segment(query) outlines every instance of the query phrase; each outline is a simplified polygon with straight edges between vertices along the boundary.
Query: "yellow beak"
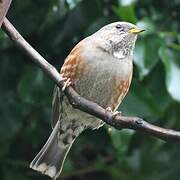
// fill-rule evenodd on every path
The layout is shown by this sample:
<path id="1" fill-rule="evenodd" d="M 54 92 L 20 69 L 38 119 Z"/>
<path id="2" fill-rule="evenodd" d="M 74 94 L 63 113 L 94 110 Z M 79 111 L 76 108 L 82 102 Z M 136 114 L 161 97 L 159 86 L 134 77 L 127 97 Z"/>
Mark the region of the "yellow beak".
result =
<path id="1" fill-rule="evenodd" d="M 144 29 L 140 29 L 136 27 L 134 28 L 132 28 L 128 31 L 129 33 L 138 34 L 141 32 L 146 31 Z"/>

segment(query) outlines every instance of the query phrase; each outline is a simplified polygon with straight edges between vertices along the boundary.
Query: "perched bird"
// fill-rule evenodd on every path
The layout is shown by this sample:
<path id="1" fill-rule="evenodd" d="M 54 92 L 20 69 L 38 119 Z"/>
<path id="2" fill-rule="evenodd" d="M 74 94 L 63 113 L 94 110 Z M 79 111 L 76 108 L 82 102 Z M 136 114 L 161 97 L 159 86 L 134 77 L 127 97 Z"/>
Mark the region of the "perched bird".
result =
<path id="1" fill-rule="evenodd" d="M 104 108 L 110 108 L 114 113 L 127 93 L 132 79 L 133 66 L 132 62 L 133 58 L 133 51 L 138 33 L 143 31 L 131 23 L 123 22 L 114 22 L 103 27 L 95 33 L 79 42 L 72 50 L 65 60 L 60 72 L 64 79 L 66 79 L 66 84 L 71 84 L 72 86 L 81 96 L 98 104 Z M 54 91 L 53 104 L 53 130 L 49 138 L 44 146 L 31 163 L 30 167 L 35 170 L 49 176 L 54 179 L 58 178 L 61 172 L 66 156 L 76 138 L 80 135 L 81 132 L 88 128 L 97 129 L 103 125 L 103 121 L 93 116 L 72 107 L 67 98 L 59 87 L 56 86 Z"/>

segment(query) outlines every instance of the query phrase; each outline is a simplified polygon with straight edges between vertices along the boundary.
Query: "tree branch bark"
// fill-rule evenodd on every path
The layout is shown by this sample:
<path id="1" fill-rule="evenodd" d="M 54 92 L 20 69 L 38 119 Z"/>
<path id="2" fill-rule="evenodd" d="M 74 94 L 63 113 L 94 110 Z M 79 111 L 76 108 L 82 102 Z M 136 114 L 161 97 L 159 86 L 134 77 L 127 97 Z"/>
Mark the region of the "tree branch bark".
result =
<path id="1" fill-rule="evenodd" d="M 0 0 L 0 28 L 3 22 L 4 17 L 5 17 L 10 5 L 12 0 Z"/>
<path id="2" fill-rule="evenodd" d="M 119 130 L 124 129 L 131 129 L 148 134 L 157 138 L 159 138 L 165 141 L 174 142 L 180 142 L 180 132 L 174 130 L 162 128 L 151 124 L 138 117 L 127 117 L 119 115 L 118 115 L 114 117 L 112 112 L 107 112 L 107 111 L 97 104 L 82 97 L 71 87 L 67 87 L 65 90 L 65 93 L 73 107 L 95 116 L 101 119 L 108 124 Z M 48 74 L 53 81 L 61 88 L 63 87 L 64 83 L 61 76 L 60 75 L 56 69 L 50 64 L 25 40 L 8 20 L 7 18 L 4 18 L 4 21 L 2 25 L 2 28 L 4 31 L 9 37 L 17 47 L 18 47 L 30 57 L 44 72 Z"/>

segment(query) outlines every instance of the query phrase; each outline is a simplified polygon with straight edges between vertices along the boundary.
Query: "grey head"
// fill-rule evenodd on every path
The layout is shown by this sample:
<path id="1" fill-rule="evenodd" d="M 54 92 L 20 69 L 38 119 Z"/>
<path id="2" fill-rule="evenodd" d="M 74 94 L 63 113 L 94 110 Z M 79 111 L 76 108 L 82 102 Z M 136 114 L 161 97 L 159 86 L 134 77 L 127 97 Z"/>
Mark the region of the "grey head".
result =
<path id="1" fill-rule="evenodd" d="M 114 22 L 103 27 L 98 31 L 92 35 L 92 38 L 94 38 L 100 48 L 107 52 L 111 53 L 112 54 L 117 58 L 121 59 L 126 57 L 128 56 L 132 56 L 134 47 L 137 37 L 138 34 L 145 30 L 140 29 L 136 26 L 133 24 L 126 22 Z"/>

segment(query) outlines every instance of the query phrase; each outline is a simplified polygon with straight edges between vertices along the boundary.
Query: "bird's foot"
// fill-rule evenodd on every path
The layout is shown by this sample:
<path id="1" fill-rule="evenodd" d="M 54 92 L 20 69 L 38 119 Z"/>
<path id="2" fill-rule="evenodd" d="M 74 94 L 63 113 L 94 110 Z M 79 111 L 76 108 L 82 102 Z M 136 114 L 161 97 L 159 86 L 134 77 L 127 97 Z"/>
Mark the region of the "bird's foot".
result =
<path id="1" fill-rule="evenodd" d="M 72 84 L 71 79 L 69 78 L 63 78 L 64 84 L 62 88 L 62 92 L 63 91 Z"/>
<path id="2" fill-rule="evenodd" d="M 112 107 L 107 107 L 105 110 L 105 112 L 111 112 L 112 113 L 113 112 L 111 108 Z"/>
<path id="3" fill-rule="evenodd" d="M 113 114 L 112 116 L 113 116 L 114 119 L 117 115 L 119 115 L 121 116 L 123 114 L 119 111 L 117 111 L 113 112 L 111 108 L 112 107 L 108 107 L 104 110 L 107 112 L 109 112 Z"/>
<path id="4" fill-rule="evenodd" d="M 112 115 L 114 119 L 117 115 L 122 116 L 122 112 L 118 111 L 113 112 L 113 115 Z"/>

